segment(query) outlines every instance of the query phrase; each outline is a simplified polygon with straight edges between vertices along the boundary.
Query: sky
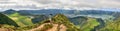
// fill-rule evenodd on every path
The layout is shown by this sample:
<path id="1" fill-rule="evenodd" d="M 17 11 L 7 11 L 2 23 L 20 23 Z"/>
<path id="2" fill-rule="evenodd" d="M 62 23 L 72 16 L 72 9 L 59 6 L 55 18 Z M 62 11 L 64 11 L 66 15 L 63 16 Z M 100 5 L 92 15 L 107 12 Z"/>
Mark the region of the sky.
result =
<path id="1" fill-rule="evenodd" d="M 120 7 L 120 0 L 0 0 L 0 10 L 11 9 L 19 9 L 17 10 L 22 9 L 37 9 L 50 8 L 58 8 L 71 9 L 89 9 L 94 8 L 95 9 L 102 8 L 106 8 L 115 9 L 113 8 L 117 9 L 115 8 L 119 9 Z"/>

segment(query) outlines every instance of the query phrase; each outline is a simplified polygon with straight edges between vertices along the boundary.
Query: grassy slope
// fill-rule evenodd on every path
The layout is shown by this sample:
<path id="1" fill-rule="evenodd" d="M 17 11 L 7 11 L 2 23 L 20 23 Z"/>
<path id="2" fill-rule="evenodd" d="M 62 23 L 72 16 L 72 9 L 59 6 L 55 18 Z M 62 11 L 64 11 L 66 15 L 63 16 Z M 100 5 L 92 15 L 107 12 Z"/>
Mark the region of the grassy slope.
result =
<path id="1" fill-rule="evenodd" d="M 15 23 L 17 22 L 15 22 L 11 19 L 5 15 L 1 13 L 0 14 L 0 24 L 4 24 L 13 25 L 17 27 L 19 26 Z"/>
<path id="2" fill-rule="evenodd" d="M 93 29 L 94 29 L 95 26 L 99 25 L 99 23 L 96 18 L 92 18 L 80 16 L 81 17 L 70 18 L 71 22 L 75 24 L 76 27 L 81 29 L 83 31 L 89 31 Z"/>
<path id="3" fill-rule="evenodd" d="M 31 19 L 26 16 L 19 15 L 19 13 L 15 13 L 7 16 L 9 16 L 9 17 L 15 21 L 18 25 L 22 27 L 25 26 L 29 25 L 33 25 L 32 21 L 31 20 Z"/>
<path id="4" fill-rule="evenodd" d="M 102 31 L 120 31 L 120 18 L 119 16 L 116 20 L 109 22 L 107 22 L 105 27 L 99 30 Z"/>
<path id="5" fill-rule="evenodd" d="M 87 23 L 82 26 L 81 29 L 84 31 L 88 31 L 92 30 L 95 26 L 99 25 L 99 24 L 96 19 L 92 18 L 88 18 Z"/>

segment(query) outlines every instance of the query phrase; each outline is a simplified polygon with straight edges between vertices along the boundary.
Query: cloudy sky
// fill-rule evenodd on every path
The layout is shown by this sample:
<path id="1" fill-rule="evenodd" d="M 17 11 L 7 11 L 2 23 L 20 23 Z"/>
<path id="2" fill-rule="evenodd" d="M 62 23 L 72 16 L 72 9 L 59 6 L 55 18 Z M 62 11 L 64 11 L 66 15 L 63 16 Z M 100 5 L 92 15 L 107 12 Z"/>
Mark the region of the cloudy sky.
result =
<path id="1" fill-rule="evenodd" d="M 120 0 L 0 0 L 0 10 L 7 9 L 35 9 L 48 8 L 77 8 L 75 9 L 84 8 L 120 8 Z"/>

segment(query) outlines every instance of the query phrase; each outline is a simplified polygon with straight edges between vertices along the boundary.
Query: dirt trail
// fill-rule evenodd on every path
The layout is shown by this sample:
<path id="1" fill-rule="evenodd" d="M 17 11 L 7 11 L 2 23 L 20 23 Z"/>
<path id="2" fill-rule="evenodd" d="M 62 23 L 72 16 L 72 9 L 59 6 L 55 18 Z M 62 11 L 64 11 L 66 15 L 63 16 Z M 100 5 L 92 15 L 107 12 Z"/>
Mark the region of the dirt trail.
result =
<path id="1" fill-rule="evenodd" d="M 67 27 L 66 26 L 62 24 L 61 26 L 60 24 L 60 31 L 66 31 L 67 29 Z"/>
<path id="2" fill-rule="evenodd" d="M 7 30 L 0 28 L 0 31 L 7 31 Z"/>
<path id="3" fill-rule="evenodd" d="M 59 24 L 53 24 L 52 23 L 53 27 L 45 31 L 58 31 L 58 25 Z M 45 24 L 49 24 L 51 23 L 46 23 L 44 24 L 43 24 L 36 28 L 29 30 L 30 31 L 41 30 L 41 28 L 43 28 Z M 60 27 L 59 31 L 66 31 L 67 27 L 62 24 L 59 26 Z"/>
<path id="4" fill-rule="evenodd" d="M 0 28 L 0 31 L 15 31 L 13 30 L 3 28 Z"/>
<path id="5" fill-rule="evenodd" d="M 36 28 L 30 30 L 28 31 L 33 31 L 42 29 L 43 28 L 45 24 L 49 24 L 51 23 L 46 23 L 44 24 L 43 24 Z"/>
<path id="6" fill-rule="evenodd" d="M 58 24 L 53 24 L 53 27 L 51 29 L 45 30 L 48 31 L 57 31 L 57 28 Z"/>

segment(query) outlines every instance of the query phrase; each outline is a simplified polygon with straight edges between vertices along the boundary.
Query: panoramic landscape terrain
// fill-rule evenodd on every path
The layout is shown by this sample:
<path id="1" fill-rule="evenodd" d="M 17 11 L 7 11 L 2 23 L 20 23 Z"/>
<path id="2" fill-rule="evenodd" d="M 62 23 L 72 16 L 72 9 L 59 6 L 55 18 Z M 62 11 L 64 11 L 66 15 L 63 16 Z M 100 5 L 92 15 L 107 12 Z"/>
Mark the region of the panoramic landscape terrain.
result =
<path id="1" fill-rule="evenodd" d="M 49 9 L 33 10 L 21 10 L 17 11 L 13 9 L 8 9 L 8 10 L 1 12 L 0 13 L 0 31 L 120 31 L 120 12 L 118 11 L 112 11 L 96 10 L 73 10 L 57 9 Z"/>
<path id="2" fill-rule="evenodd" d="M 120 0 L 0 0 L 0 31 L 120 31 Z"/>

